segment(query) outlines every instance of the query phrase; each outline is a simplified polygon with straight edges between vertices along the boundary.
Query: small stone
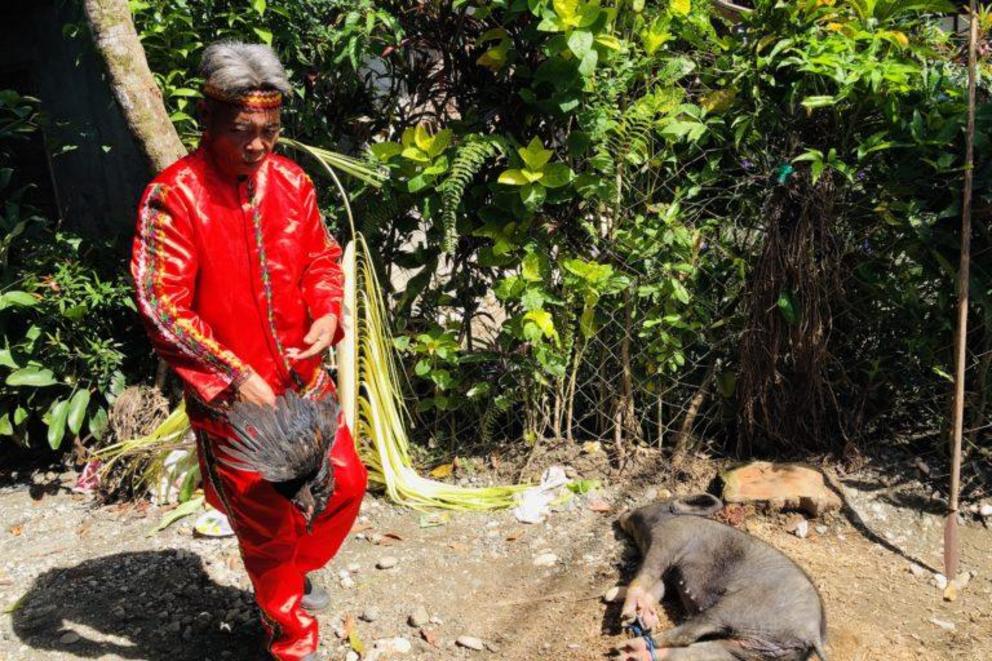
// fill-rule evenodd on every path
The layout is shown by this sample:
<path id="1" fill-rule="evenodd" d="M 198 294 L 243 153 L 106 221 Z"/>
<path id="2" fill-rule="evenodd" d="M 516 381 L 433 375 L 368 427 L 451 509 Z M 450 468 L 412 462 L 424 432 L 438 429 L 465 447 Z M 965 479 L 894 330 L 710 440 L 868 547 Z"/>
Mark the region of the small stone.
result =
<path id="1" fill-rule="evenodd" d="M 59 639 L 60 644 L 74 644 L 80 640 L 80 636 L 75 632 L 70 631 L 63 634 Z"/>
<path id="2" fill-rule="evenodd" d="M 604 593 L 603 600 L 607 603 L 612 603 L 624 598 L 626 593 L 626 588 L 622 586 L 613 586 Z"/>
<path id="3" fill-rule="evenodd" d="M 967 586 L 970 581 L 972 577 L 972 572 L 966 571 L 958 574 L 954 579 L 949 582 L 949 585 L 953 585 L 957 590 L 963 590 Z"/>
<path id="4" fill-rule="evenodd" d="M 380 616 L 378 610 L 373 607 L 369 607 L 362 612 L 359 617 L 362 620 L 366 622 L 373 622 L 377 620 Z"/>
<path id="5" fill-rule="evenodd" d="M 954 623 L 949 621 L 942 620 L 935 617 L 929 621 L 946 631 L 954 631 L 956 627 Z"/>
<path id="6" fill-rule="evenodd" d="M 943 574 L 937 573 L 933 575 L 933 584 L 940 590 L 944 590 L 947 586 L 948 582 L 946 577 Z"/>
<path id="7" fill-rule="evenodd" d="M 359 661 L 360 657 L 358 653 L 353 650 L 349 650 L 345 657 L 345 661 Z"/>
<path id="8" fill-rule="evenodd" d="M 353 573 L 357 573 L 360 571 L 361 567 L 358 563 L 350 563 L 347 568 L 348 572 Z"/>
<path id="9" fill-rule="evenodd" d="M 478 638 L 470 636 L 465 635 L 457 637 L 456 644 L 462 647 L 478 651 L 482 651 L 485 647 L 483 641 Z"/>
<path id="10" fill-rule="evenodd" d="M 420 605 L 408 616 L 408 624 L 413 627 L 419 628 L 427 624 L 430 620 L 430 616 L 425 607 Z"/>
<path id="11" fill-rule="evenodd" d="M 167 631 L 174 633 L 179 633 L 180 629 L 181 629 L 181 625 L 179 621 L 172 621 L 167 627 Z"/>
<path id="12" fill-rule="evenodd" d="M 979 506 L 978 512 L 980 516 L 984 518 L 988 518 L 992 517 L 992 504 L 984 503 Z"/>
<path id="13" fill-rule="evenodd" d="M 350 576 L 346 576 L 340 580 L 340 584 L 342 588 L 349 589 L 354 588 L 356 584 L 354 580 Z"/>
<path id="14" fill-rule="evenodd" d="M 384 570 L 394 568 L 398 563 L 398 559 L 391 556 L 387 556 L 382 558 L 377 562 L 376 567 L 381 570 Z"/>
<path id="15" fill-rule="evenodd" d="M 820 524 L 815 527 L 815 529 L 818 535 L 823 535 L 827 533 L 829 529 L 827 525 Z"/>
<path id="16" fill-rule="evenodd" d="M 553 566 L 558 562 L 558 557 L 552 553 L 544 553 L 534 558 L 533 563 L 536 566 L 548 567 Z"/>
<path id="17" fill-rule="evenodd" d="M 925 476 L 929 476 L 931 472 L 930 468 L 921 458 L 917 457 L 914 462 L 917 469 Z"/>
<path id="18" fill-rule="evenodd" d="M 400 637 L 376 640 L 373 644 L 373 652 L 378 654 L 387 656 L 392 653 L 399 654 L 405 654 L 410 652 L 412 648 L 411 644 L 407 639 Z"/>
<path id="19" fill-rule="evenodd" d="M 807 538 L 809 531 L 809 523 L 805 518 L 800 515 L 795 515 L 788 520 L 786 524 L 786 530 L 790 532 L 801 539 Z"/>
<path id="20" fill-rule="evenodd" d="M 918 578 L 924 577 L 927 573 L 925 569 L 919 565 L 915 563 L 911 563 L 909 566 L 909 572 Z"/>

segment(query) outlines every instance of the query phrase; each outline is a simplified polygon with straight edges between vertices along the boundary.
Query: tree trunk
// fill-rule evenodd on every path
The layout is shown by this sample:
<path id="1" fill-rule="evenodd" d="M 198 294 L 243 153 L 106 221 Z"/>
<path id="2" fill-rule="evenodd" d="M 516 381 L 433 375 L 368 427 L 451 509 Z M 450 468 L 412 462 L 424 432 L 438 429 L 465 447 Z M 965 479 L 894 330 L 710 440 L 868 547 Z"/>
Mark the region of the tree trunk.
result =
<path id="1" fill-rule="evenodd" d="M 160 92 L 149 68 L 145 54 L 135 29 L 127 0 L 83 0 L 89 26 L 96 48 L 106 65 L 111 88 L 123 112 L 125 120 L 153 171 L 157 173 L 187 153 L 168 115 Z"/>

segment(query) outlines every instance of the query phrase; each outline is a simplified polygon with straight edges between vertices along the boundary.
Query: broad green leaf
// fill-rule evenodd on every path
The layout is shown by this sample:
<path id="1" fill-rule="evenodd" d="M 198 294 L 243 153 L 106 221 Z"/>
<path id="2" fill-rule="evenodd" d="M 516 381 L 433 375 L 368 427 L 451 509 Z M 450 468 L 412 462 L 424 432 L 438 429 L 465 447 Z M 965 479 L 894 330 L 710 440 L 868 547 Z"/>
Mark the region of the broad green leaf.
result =
<path id="1" fill-rule="evenodd" d="M 101 406 L 94 415 L 89 418 L 89 430 L 94 439 L 98 440 L 102 440 L 104 434 L 107 428 L 108 422 L 108 418 L 107 411 Z"/>
<path id="2" fill-rule="evenodd" d="M 38 299 L 30 293 L 22 291 L 9 291 L 0 295 L 0 310 L 13 306 L 29 307 L 37 304 Z"/>
<path id="3" fill-rule="evenodd" d="M 700 100 L 700 104 L 707 112 L 716 113 L 722 112 L 728 109 L 732 106 L 737 94 L 736 90 L 731 88 L 720 90 L 715 90 L 706 95 Z"/>
<path id="4" fill-rule="evenodd" d="M 582 60 L 592 47 L 594 39 L 590 32 L 583 30 L 574 30 L 568 37 L 567 41 L 569 49 L 577 59 Z"/>
<path id="5" fill-rule="evenodd" d="M 14 429 L 13 425 L 11 423 L 8 413 L 4 413 L 0 419 L 0 436 L 9 436 L 13 435 Z"/>
<path id="6" fill-rule="evenodd" d="M 20 425 L 23 421 L 27 419 L 28 415 L 28 411 L 19 405 L 14 412 L 13 422 L 15 426 Z"/>
<path id="7" fill-rule="evenodd" d="M 648 27 L 642 30 L 639 34 L 644 48 L 648 55 L 652 55 L 663 45 L 671 40 L 672 36 L 664 22 L 658 18 Z"/>
<path id="8" fill-rule="evenodd" d="M 272 42 L 273 36 L 272 32 L 258 27 L 252 29 L 258 37 L 266 44 L 271 46 Z"/>
<path id="9" fill-rule="evenodd" d="M 798 318 L 793 301 L 792 296 L 787 292 L 782 291 L 777 301 L 777 305 L 781 313 L 789 324 L 795 324 Z"/>
<path id="10" fill-rule="evenodd" d="M 543 176 L 540 180 L 542 185 L 549 188 L 557 188 L 567 185 L 572 180 L 572 171 L 568 166 L 562 163 L 553 163 L 545 166 Z"/>
<path id="11" fill-rule="evenodd" d="M 543 145 L 539 138 L 534 136 L 526 148 L 518 148 L 517 151 L 529 170 L 540 171 L 549 160 L 553 152 L 543 148 Z"/>
<path id="12" fill-rule="evenodd" d="M 531 310 L 524 315 L 524 320 L 531 322 L 539 329 L 544 336 L 550 339 L 557 339 L 557 334 L 551 313 L 545 310 Z"/>
<path id="13" fill-rule="evenodd" d="M 432 136 L 428 132 L 425 124 L 418 124 L 414 130 L 414 138 L 416 146 L 424 152 L 429 154 L 433 140 Z"/>
<path id="14" fill-rule="evenodd" d="M 403 152 L 403 146 L 395 142 L 383 142 L 370 145 L 370 150 L 375 157 L 381 161 L 387 161 L 391 158 Z"/>
<path id="15" fill-rule="evenodd" d="M 51 370 L 35 366 L 29 366 L 17 370 L 9 374 L 6 379 L 6 384 L 13 386 L 22 386 L 41 387 L 53 385 L 57 383 Z"/>
<path id="16" fill-rule="evenodd" d="M 266 8 L 266 0 L 253 0 L 252 5 L 254 9 L 260 16 L 264 15 Z"/>
<path id="17" fill-rule="evenodd" d="M 9 349 L 0 349 L 0 366 L 4 366 L 9 368 L 13 370 L 19 369 L 19 366 L 14 359 Z"/>
<path id="18" fill-rule="evenodd" d="M 533 209 L 542 204 L 546 198 L 546 189 L 539 183 L 529 183 L 519 189 L 519 195 L 521 200 L 529 209 Z"/>
<path id="19" fill-rule="evenodd" d="M 619 51 L 622 47 L 622 42 L 617 38 L 611 35 L 604 35 L 606 34 L 596 36 L 595 41 L 602 46 L 611 50 Z"/>
<path id="20" fill-rule="evenodd" d="M 518 169 L 509 169 L 499 174 L 498 182 L 502 184 L 521 186 L 528 184 L 530 180 L 524 175 L 522 170 Z"/>
<path id="21" fill-rule="evenodd" d="M 588 51 L 582 59 L 578 67 L 578 71 L 582 76 L 587 78 L 593 75 L 598 61 L 598 54 L 594 49 Z"/>
<path id="22" fill-rule="evenodd" d="M 59 448 L 64 437 L 68 412 L 68 400 L 61 400 L 56 401 L 50 410 L 48 418 L 48 424 L 47 439 L 50 446 L 54 451 Z"/>
<path id="23" fill-rule="evenodd" d="M 77 391 L 70 400 L 67 420 L 70 431 L 74 434 L 78 435 L 85 419 L 86 410 L 90 399 L 90 391 L 84 388 Z"/>
<path id="24" fill-rule="evenodd" d="M 579 495 L 586 494 L 600 487 L 602 483 L 596 479 L 577 479 L 570 482 L 565 486 L 572 492 Z"/>
<path id="25" fill-rule="evenodd" d="M 800 103 L 808 109 L 824 107 L 834 105 L 837 100 L 835 96 L 829 95 L 823 95 L 819 96 L 808 96 Z"/>
<path id="26" fill-rule="evenodd" d="M 164 515 L 157 526 L 148 533 L 150 535 L 165 529 L 177 521 L 190 515 L 198 511 L 203 505 L 205 500 L 203 496 L 199 496 L 182 503 L 174 509 Z"/>
<path id="27" fill-rule="evenodd" d="M 480 56 L 476 61 L 477 64 L 488 68 L 495 72 L 500 70 L 506 63 L 508 59 L 508 54 L 511 43 L 508 39 L 502 41 L 497 45 L 489 49 Z"/>
<path id="28" fill-rule="evenodd" d="M 416 162 L 423 163 L 428 163 L 431 159 L 424 151 L 417 147 L 408 147 L 403 149 L 401 153 L 403 157 Z"/>
<path id="29" fill-rule="evenodd" d="M 532 183 L 541 180 L 544 176 L 544 172 L 540 171 L 532 171 L 528 169 L 523 169 L 519 172 L 524 176 L 528 183 Z"/>
<path id="30" fill-rule="evenodd" d="M 525 280 L 532 282 L 539 282 L 543 279 L 541 272 L 541 257 L 536 253 L 533 252 L 526 255 L 522 263 L 522 269 L 521 274 Z"/>

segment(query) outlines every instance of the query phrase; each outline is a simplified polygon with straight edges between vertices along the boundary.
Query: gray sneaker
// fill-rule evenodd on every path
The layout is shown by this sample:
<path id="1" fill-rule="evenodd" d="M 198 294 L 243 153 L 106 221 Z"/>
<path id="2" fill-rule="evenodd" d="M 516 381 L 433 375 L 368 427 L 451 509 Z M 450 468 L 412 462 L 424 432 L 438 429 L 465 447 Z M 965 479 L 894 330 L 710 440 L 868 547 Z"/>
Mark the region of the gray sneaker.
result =
<path id="1" fill-rule="evenodd" d="M 327 591 L 318 585 L 314 584 L 307 576 L 305 579 L 304 594 L 301 603 L 302 608 L 310 612 L 317 612 L 326 609 L 330 603 L 330 597 Z M 313 659 L 316 660 L 316 652 Z"/>

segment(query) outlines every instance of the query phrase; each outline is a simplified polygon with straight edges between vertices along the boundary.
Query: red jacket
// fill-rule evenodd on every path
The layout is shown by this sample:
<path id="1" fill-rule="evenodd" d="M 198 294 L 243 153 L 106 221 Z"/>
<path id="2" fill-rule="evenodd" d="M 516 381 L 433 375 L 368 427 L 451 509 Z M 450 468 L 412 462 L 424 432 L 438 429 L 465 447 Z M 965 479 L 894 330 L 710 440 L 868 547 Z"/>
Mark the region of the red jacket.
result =
<path id="1" fill-rule="evenodd" d="M 328 233 L 320 217 L 312 181 L 293 161 L 270 154 L 252 178 L 240 182 L 218 172 L 203 147 L 164 170 L 149 184 L 141 200 L 131 262 L 139 310 L 158 353 L 182 379 L 188 393 L 205 403 L 222 401 L 248 374 L 248 365 L 279 394 L 288 388 L 327 380 L 320 355 L 291 364 L 285 357 L 286 347 L 306 348 L 303 340 L 312 321 L 331 312 L 339 317 L 344 278 L 338 262 L 342 250 Z M 334 343 L 341 338 L 340 324 Z"/>

